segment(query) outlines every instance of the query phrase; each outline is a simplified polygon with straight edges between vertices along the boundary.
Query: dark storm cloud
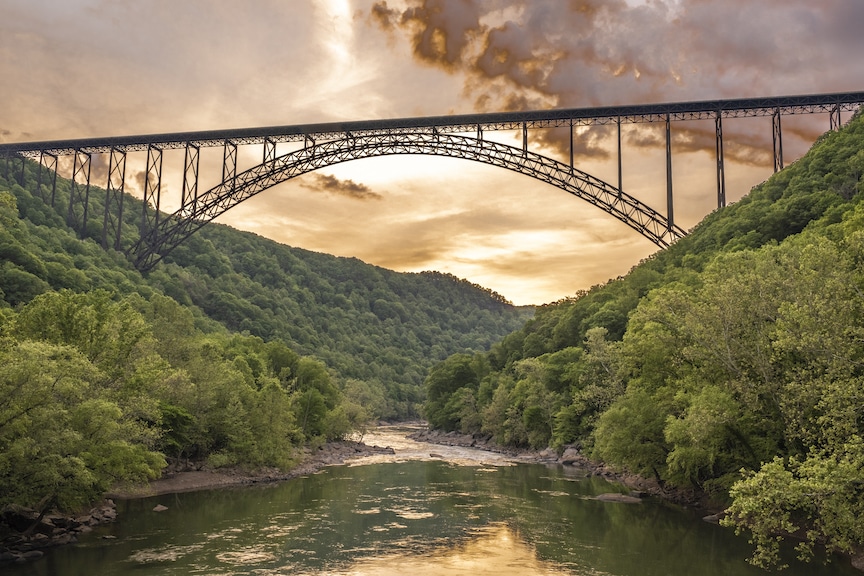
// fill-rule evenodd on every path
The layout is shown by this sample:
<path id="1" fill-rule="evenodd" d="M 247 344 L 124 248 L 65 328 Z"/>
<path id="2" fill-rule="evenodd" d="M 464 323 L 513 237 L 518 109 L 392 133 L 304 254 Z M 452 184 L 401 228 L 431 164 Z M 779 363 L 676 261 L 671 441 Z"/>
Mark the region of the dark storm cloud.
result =
<path id="1" fill-rule="evenodd" d="M 366 185 L 349 180 L 341 180 L 331 175 L 317 173 L 313 173 L 308 178 L 301 181 L 300 184 L 305 188 L 334 195 L 347 197 L 359 200 L 381 200 L 382 196 L 372 190 Z M 313 182 L 307 182 L 310 178 Z"/>
<path id="2" fill-rule="evenodd" d="M 479 110 L 514 110 L 549 107 L 576 107 L 797 93 L 801 94 L 859 89 L 864 65 L 851 55 L 864 51 L 864 35 L 859 32 L 864 19 L 864 3 L 853 0 L 829 0 L 818 3 L 802 0 L 745 1 L 661 0 L 631 4 L 621 0 L 530 0 L 416 0 L 401 12 L 380 2 L 375 5 L 376 19 L 387 30 L 403 29 L 410 37 L 416 59 L 465 76 L 465 90 Z M 726 135 L 741 140 L 732 149 L 733 159 L 748 163 L 763 162 L 768 156 L 756 153 L 770 141 L 770 133 L 751 133 L 731 126 Z M 676 126 L 676 143 L 681 149 L 712 151 L 714 146 L 713 126 Z M 603 148 L 589 143 L 602 138 L 603 130 L 591 129 L 575 152 L 581 156 L 601 156 Z M 559 131 L 538 134 L 537 139 L 564 152 L 570 140 Z M 642 138 L 636 144 L 656 145 L 653 138 Z"/>

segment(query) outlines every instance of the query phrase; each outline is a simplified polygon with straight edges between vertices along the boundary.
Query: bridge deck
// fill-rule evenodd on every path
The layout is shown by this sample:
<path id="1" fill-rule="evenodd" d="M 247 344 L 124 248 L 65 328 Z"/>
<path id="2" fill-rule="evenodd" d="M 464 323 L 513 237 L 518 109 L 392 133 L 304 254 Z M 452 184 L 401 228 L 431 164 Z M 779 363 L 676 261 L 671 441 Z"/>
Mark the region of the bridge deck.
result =
<path id="1" fill-rule="evenodd" d="M 817 113 L 835 113 L 854 110 L 864 102 L 864 92 L 700 101 L 672 103 L 456 115 L 309 124 L 175 133 L 0 144 L 0 156 L 15 153 L 37 158 L 40 152 L 57 155 L 66 155 L 76 153 L 107 153 L 114 149 L 121 151 L 143 151 L 152 146 L 162 149 L 177 149 L 192 145 L 198 147 L 223 146 L 227 140 L 237 145 L 332 140 L 350 135 L 361 136 L 385 132 L 466 133 L 490 131 L 633 123 L 673 121 Z"/>

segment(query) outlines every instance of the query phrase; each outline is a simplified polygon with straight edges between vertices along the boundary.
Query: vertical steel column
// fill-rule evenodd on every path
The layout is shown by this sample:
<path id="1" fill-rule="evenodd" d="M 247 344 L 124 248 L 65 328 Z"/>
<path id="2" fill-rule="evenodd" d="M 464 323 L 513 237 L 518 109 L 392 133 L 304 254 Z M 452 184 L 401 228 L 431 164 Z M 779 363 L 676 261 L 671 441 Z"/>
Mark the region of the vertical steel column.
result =
<path id="1" fill-rule="evenodd" d="M 25 173 L 26 159 L 23 154 L 20 156 L 21 160 L 21 167 L 19 180 L 19 184 L 23 189 L 25 186 Z"/>
<path id="2" fill-rule="evenodd" d="M 667 112 L 665 122 L 666 146 L 666 162 L 667 184 L 667 218 L 670 232 L 674 226 L 673 195 L 672 172 L 671 127 L 670 116 Z"/>
<path id="3" fill-rule="evenodd" d="M 523 122 L 522 126 L 523 144 L 523 157 L 527 157 L 528 149 L 528 140 L 527 123 Z"/>
<path id="4" fill-rule="evenodd" d="M 618 174 L 617 172 L 618 180 L 618 196 L 621 197 L 623 185 L 622 158 L 622 150 L 621 127 L 621 119 L 619 115 L 617 119 L 617 154 Z"/>
<path id="5" fill-rule="evenodd" d="M 56 192 L 56 187 L 58 167 L 58 156 L 47 152 L 45 152 L 44 155 L 51 159 L 50 163 L 46 164 L 46 168 L 52 171 L 52 186 L 51 191 L 50 204 L 52 208 L 55 206 Z"/>
<path id="6" fill-rule="evenodd" d="M 269 137 L 266 137 L 264 141 L 263 156 L 262 163 L 274 162 L 276 158 L 276 147 L 277 143 Z"/>
<path id="7" fill-rule="evenodd" d="M 200 147 L 190 142 L 186 142 L 184 161 L 183 184 L 181 198 L 181 209 L 184 213 L 194 213 L 197 204 L 198 194 L 198 185 L 200 157 Z M 191 205 L 191 210 L 186 209 Z"/>
<path id="8" fill-rule="evenodd" d="M 36 190 L 39 197 L 45 203 L 45 197 L 43 194 L 41 185 L 42 181 L 43 168 L 44 156 L 44 151 L 40 151 L 38 171 L 37 172 Z"/>
<path id="9" fill-rule="evenodd" d="M 85 238 L 88 216 L 91 163 L 91 155 L 78 149 L 74 153 L 72 177 L 70 184 L 70 194 L 67 215 L 67 224 L 79 233 L 79 237 Z M 75 208 L 79 204 L 83 207 L 80 220 Z M 79 181 L 83 176 L 83 194 L 82 185 Z"/>
<path id="10" fill-rule="evenodd" d="M 569 127 L 569 161 L 570 173 L 573 174 L 574 168 L 574 137 L 573 120 L 570 120 Z"/>
<path id="11" fill-rule="evenodd" d="M 477 126 L 477 140 L 482 142 L 483 138 L 483 131 L 480 123 Z"/>
<path id="12" fill-rule="evenodd" d="M 836 104 L 832 109 L 830 113 L 830 131 L 838 131 L 842 128 L 841 118 L 841 114 L 840 105 Z"/>
<path id="13" fill-rule="evenodd" d="M 237 144 L 230 140 L 225 140 L 223 151 L 223 168 L 222 177 L 223 183 L 231 181 L 231 190 L 233 191 L 235 187 L 236 172 L 237 168 Z"/>
<path id="14" fill-rule="evenodd" d="M 110 153 L 103 226 L 102 243 L 103 249 L 109 249 L 109 231 L 113 241 L 113 249 L 121 251 L 121 236 L 123 217 L 123 209 L 125 184 L 126 152 L 112 146 Z"/>
<path id="15" fill-rule="evenodd" d="M 718 112 L 715 121 L 716 147 L 717 175 L 717 197 L 718 209 L 726 206 L 725 185 L 724 142 L 723 144 L 722 117 L 719 111 Z"/>
<path id="16" fill-rule="evenodd" d="M 48 202 L 42 190 L 42 180 L 43 170 L 50 170 L 53 172 L 51 197 L 51 205 L 53 208 L 56 191 L 57 163 L 57 156 L 44 151 L 40 151 L 39 168 L 37 179 L 37 187 L 39 195 L 43 202 Z M 47 156 L 51 161 L 46 165 L 45 161 Z"/>
<path id="17" fill-rule="evenodd" d="M 776 173 L 784 168 L 783 155 L 782 138 L 781 119 L 780 109 L 776 108 L 772 116 L 773 134 L 774 173 Z"/>
<path id="18" fill-rule="evenodd" d="M 159 219 L 161 188 L 162 156 L 162 150 L 158 147 L 148 143 L 147 153 L 146 174 L 142 214 L 141 233 L 141 238 L 143 238 L 158 227 Z M 153 213 L 152 217 L 148 215 L 148 209 L 152 205 Z"/>

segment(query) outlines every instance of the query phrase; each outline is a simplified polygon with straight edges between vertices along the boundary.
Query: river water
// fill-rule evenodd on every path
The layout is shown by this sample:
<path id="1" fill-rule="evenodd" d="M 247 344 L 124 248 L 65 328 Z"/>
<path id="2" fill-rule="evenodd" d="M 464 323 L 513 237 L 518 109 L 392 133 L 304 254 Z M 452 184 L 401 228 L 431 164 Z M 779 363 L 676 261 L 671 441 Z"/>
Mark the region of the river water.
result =
<path id="1" fill-rule="evenodd" d="M 501 455 L 470 449 L 420 444 L 406 439 L 403 431 L 385 428 L 363 438 L 366 443 L 392 446 L 397 454 L 368 457 L 281 484 L 191 492 L 118 502 L 118 521 L 82 538 L 78 544 L 50 550 L 45 558 L 27 565 L 1 567 L 8 576 L 127 575 L 182 575 L 475 576 L 543 575 L 618 576 L 742 576 L 767 574 L 746 564 L 749 544 L 730 530 L 701 521 L 700 514 L 651 499 L 635 504 L 598 501 L 596 495 L 627 490 L 598 478 L 587 478 L 570 468 L 511 462 Z M 829 564 L 799 565 L 790 550 L 788 576 L 820 575 L 861 576 L 840 558 Z M 157 503 L 168 507 L 167 511 L 153 512 Z"/>

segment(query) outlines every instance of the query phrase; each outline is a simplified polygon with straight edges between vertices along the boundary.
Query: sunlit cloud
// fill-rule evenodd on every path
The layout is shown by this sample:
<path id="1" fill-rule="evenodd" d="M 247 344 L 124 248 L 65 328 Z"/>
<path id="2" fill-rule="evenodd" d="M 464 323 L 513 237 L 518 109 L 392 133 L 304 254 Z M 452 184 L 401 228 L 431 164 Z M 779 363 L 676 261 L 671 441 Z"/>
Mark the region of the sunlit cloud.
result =
<path id="1" fill-rule="evenodd" d="M 203 0 L 136 2 L 5 0 L 0 5 L 0 141 L 41 140 L 557 107 L 575 107 L 861 90 L 864 62 L 848 55 L 864 52 L 864 2 L 853 0 L 792 0 L 757 2 L 746 0 L 331 0 L 311 2 Z M 630 228 L 582 200 L 530 178 L 474 162 L 417 155 L 375 158 L 335 165 L 268 189 L 220 217 L 219 221 L 298 247 L 346 256 L 402 271 L 440 269 L 488 287 L 521 305 L 555 300 L 624 273 L 657 248 Z M 676 222 L 688 229 L 717 206 L 713 122 L 673 123 L 673 172 Z M 772 173 L 771 119 L 724 120 L 728 200 L 735 201 Z M 624 191 L 661 211 L 665 211 L 665 135 L 657 125 L 626 125 L 622 129 Z M 616 185 L 617 181 L 617 134 L 613 127 L 577 128 L 573 149 L 577 167 Z M 788 164 L 828 128 L 827 116 L 783 117 L 784 153 Z M 530 149 L 569 162 L 569 129 L 529 132 Z M 182 182 L 182 155 L 165 154 L 162 207 L 176 209 Z M 221 150 L 202 150 L 200 191 L 219 184 Z M 143 188 L 144 162 L 130 156 L 126 189 L 139 197 Z M 261 162 L 261 148 L 241 149 L 240 170 Z M 498 132 L 483 137 L 521 147 L 521 134 Z M 106 179 L 104 159 L 94 158 L 94 184 Z M 295 145 L 280 144 L 279 155 Z"/>

